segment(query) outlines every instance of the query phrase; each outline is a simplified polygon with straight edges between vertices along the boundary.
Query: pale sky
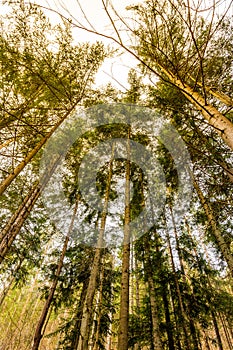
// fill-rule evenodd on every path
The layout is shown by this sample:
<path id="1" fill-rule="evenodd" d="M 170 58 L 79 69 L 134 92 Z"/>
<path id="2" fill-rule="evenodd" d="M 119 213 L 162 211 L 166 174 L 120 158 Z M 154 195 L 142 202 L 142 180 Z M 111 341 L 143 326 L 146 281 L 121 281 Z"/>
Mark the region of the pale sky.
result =
<path id="1" fill-rule="evenodd" d="M 34 0 L 34 2 L 46 7 L 57 11 L 70 19 L 75 23 L 79 22 L 90 28 L 90 24 L 93 25 L 96 30 L 102 33 L 112 35 L 113 33 L 113 28 L 106 14 L 101 0 L 80 0 L 81 10 L 76 0 Z M 104 85 L 110 82 L 118 88 L 124 91 L 124 87 L 127 88 L 127 76 L 129 69 L 136 66 L 138 62 L 129 54 L 125 53 L 114 58 L 106 59 L 103 65 L 97 74 L 96 79 L 96 86 Z M 107 45 L 112 43 L 111 41 L 99 36 L 87 32 L 83 30 L 74 29 L 74 36 L 77 41 L 87 41 L 94 42 L 97 40 L 103 41 Z M 121 17 L 129 17 L 130 12 L 124 9 L 128 6 L 139 2 L 141 1 L 127 0 L 111 0 L 112 4 Z M 46 14 L 50 17 L 51 21 L 55 23 L 61 19 L 54 12 L 46 11 Z M 121 32 L 125 42 L 128 41 L 127 35 L 123 32 Z M 129 22 L 129 18 L 127 18 L 127 22 Z"/>

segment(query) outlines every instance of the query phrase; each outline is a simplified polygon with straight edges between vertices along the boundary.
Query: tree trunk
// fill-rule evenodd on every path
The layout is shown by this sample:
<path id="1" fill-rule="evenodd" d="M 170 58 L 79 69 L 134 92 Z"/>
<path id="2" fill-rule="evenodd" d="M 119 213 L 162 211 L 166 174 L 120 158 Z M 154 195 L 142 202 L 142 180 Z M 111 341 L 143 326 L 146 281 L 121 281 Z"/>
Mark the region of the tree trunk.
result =
<path id="1" fill-rule="evenodd" d="M 170 210 L 172 221 L 175 236 L 176 246 L 177 251 L 182 274 L 182 277 L 183 283 L 187 288 L 189 292 L 193 294 L 193 290 L 192 290 L 190 285 L 188 282 L 187 276 L 185 270 L 182 254 L 182 249 L 181 251 L 180 245 L 177 228 L 176 225 L 174 218 L 172 207 L 171 203 L 170 206 Z M 196 327 L 194 322 L 190 316 L 189 317 L 191 310 L 192 307 L 189 302 L 186 304 L 188 310 L 187 317 L 189 321 L 190 331 L 191 337 L 192 337 L 195 350 L 199 349 Z"/>
<path id="2" fill-rule="evenodd" d="M 53 281 L 49 294 L 45 303 L 39 320 L 36 329 L 34 336 L 34 340 L 32 348 L 32 350 L 38 350 L 39 348 L 40 342 L 43 336 L 45 329 L 44 325 L 49 311 L 50 310 L 53 299 L 63 265 L 64 259 L 67 249 L 70 236 L 71 233 L 73 228 L 74 222 L 78 207 L 78 200 L 77 198 L 75 205 L 73 214 L 69 228 L 68 233 L 65 240 L 61 254 L 58 264 L 54 281 Z M 43 328 L 43 333 L 42 331 Z"/>
<path id="3" fill-rule="evenodd" d="M 217 242 L 219 248 L 228 265 L 230 272 L 233 278 L 233 257 L 228 246 L 225 241 L 219 229 L 218 228 L 215 220 L 213 211 L 210 204 L 205 198 L 199 186 L 193 176 L 193 183 L 201 203 L 205 211 L 205 213 L 210 224 L 212 229 L 212 233 L 214 236 Z"/>
<path id="4" fill-rule="evenodd" d="M 84 350 L 88 349 L 89 334 L 90 330 L 90 325 L 92 310 L 93 301 L 96 289 L 97 279 L 98 274 L 99 270 L 100 261 L 103 250 L 104 234 L 107 215 L 110 191 L 112 175 L 113 160 L 114 150 L 113 146 L 111 158 L 109 166 L 109 171 L 108 178 L 105 195 L 103 212 L 102 212 L 100 228 L 98 240 L 91 272 L 87 292 L 86 298 L 84 303 L 82 319 L 80 329 L 80 333 L 77 350 Z"/>
<path id="5" fill-rule="evenodd" d="M 136 296 L 136 300 L 137 316 L 140 311 L 140 286 L 138 272 L 137 273 L 138 269 L 138 262 L 136 256 L 134 256 L 134 263 L 136 272 L 135 281 L 136 293 L 135 298 Z M 135 350 L 140 350 L 140 347 L 138 343 L 136 343 L 135 346 Z"/>
<path id="6" fill-rule="evenodd" d="M 1 263 L 10 249 L 23 224 L 26 219 L 29 215 L 34 205 L 40 194 L 40 189 L 39 185 L 35 185 L 32 189 L 23 202 L 12 217 L 11 218 L 6 226 L 3 231 L 1 237 L 2 239 L 0 245 L 0 263 Z"/>
<path id="7" fill-rule="evenodd" d="M 166 325 L 166 329 L 168 340 L 168 346 L 169 350 L 175 350 L 175 345 L 173 335 L 173 327 L 170 315 L 170 310 L 168 296 L 168 288 L 166 279 L 164 282 L 163 279 L 161 284 L 162 290 L 162 297 L 164 306 Z M 158 255 L 160 253 L 158 244 L 156 244 L 156 251 Z"/>
<path id="8" fill-rule="evenodd" d="M 206 334 L 205 330 L 203 331 L 204 335 L 205 342 L 206 348 L 207 350 L 211 350 L 209 343 L 207 334 Z"/>
<path id="9" fill-rule="evenodd" d="M 15 280 L 15 275 L 20 269 L 22 265 L 24 258 L 21 258 L 15 270 L 14 269 L 14 274 L 7 286 L 3 291 L 0 296 L 0 308 L 3 303 L 9 291 Z"/>
<path id="10" fill-rule="evenodd" d="M 104 261 L 102 261 L 102 266 L 100 276 L 100 286 L 99 295 L 98 306 L 98 310 L 97 325 L 96 330 L 94 343 L 93 350 L 98 350 L 98 344 L 100 333 L 100 327 L 102 312 L 103 293 L 104 272 Z"/>
<path id="11" fill-rule="evenodd" d="M 173 326 L 171 321 L 169 305 L 167 294 L 167 287 L 165 283 L 162 286 L 162 295 L 164 307 L 165 312 L 166 328 L 167 335 L 168 339 L 168 346 L 169 350 L 175 350 L 175 346 L 173 336 Z"/>
<path id="12" fill-rule="evenodd" d="M 219 350 L 224 350 L 220 334 L 218 325 L 216 317 L 214 311 L 211 311 L 212 318 L 213 322 L 216 335 L 217 339 L 218 346 Z"/>
<path id="13" fill-rule="evenodd" d="M 219 317 L 221 321 L 225 335 L 229 349 L 232 350 L 233 348 L 233 346 L 230 335 L 228 331 L 228 329 L 225 322 L 223 315 L 220 313 L 219 312 Z"/>
<path id="14" fill-rule="evenodd" d="M 180 338 L 180 331 L 179 327 L 177 314 L 175 309 L 175 305 L 173 297 L 172 298 L 171 287 L 169 283 L 168 286 L 169 289 L 168 290 L 171 302 L 172 310 L 174 317 L 176 329 L 175 337 L 176 341 L 176 345 L 178 350 L 182 350 Z"/>
<path id="15" fill-rule="evenodd" d="M 151 309 L 152 329 L 153 345 L 154 349 L 157 350 L 163 350 L 160 333 L 159 327 L 158 308 L 158 304 L 156 298 L 156 292 L 154 284 L 153 275 L 153 269 L 150 257 L 150 252 L 148 236 L 145 236 L 144 239 L 145 261 L 145 271 L 147 274 L 147 278 L 149 289 L 149 294 Z"/>
<path id="16" fill-rule="evenodd" d="M 42 190 L 43 190 L 57 166 L 59 162 L 61 157 L 59 156 L 57 160 L 54 161 L 48 172 L 44 177 L 41 182 L 41 184 L 37 184 L 31 189 L 29 193 L 24 199 L 22 203 L 16 211 L 12 216 L 3 230 L 0 236 L 0 263 L 1 263 L 10 249 L 13 243 L 25 221 L 31 212 L 36 202 L 39 197 Z"/>
<path id="17" fill-rule="evenodd" d="M 164 74 L 165 74 L 172 84 L 174 84 L 187 98 L 202 114 L 208 122 L 210 126 L 214 127 L 217 132 L 222 138 L 227 145 L 233 150 L 233 125 L 229 119 L 228 119 L 222 114 L 214 107 L 206 102 L 199 92 L 192 90 L 194 89 L 179 79 L 172 73 L 164 67 L 159 62 L 155 62 Z"/>
<path id="18" fill-rule="evenodd" d="M 169 251 L 170 252 L 170 256 L 172 268 L 175 283 L 176 293 L 178 297 L 178 301 L 180 309 L 181 316 L 182 322 L 182 326 L 184 333 L 184 342 L 186 349 L 190 349 L 192 348 L 189 340 L 189 336 L 187 326 L 188 322 L 188 318 L 185 311 L 182 297 L 180 289 L 179 283 L 176 272 L 173 255 L 172 249 L 170 241 L 170 238 L 167 226 L 166 229 L 166 233 Z"/>
<path id="19" fill-rule="evenodd" d="M 42 89 L 42 85 L 40 85 L 32 92 L 31 90 L 31 95 L 29 100 L 24 102 L 19 106 L 17 106 L 17 114 L 15 114 L 16 110 L 10 112 L 4 109 L 4 106 L 2 111 L 6 113 L 10 116 L 6 119 L 2 118 L 0 122 L 0 130 L 5 128 L 9 126 L 12 123 L 17 120 L 20 120 L 21 122 L 21 118 L 23 114 L 24 113 L 34 106 L 35 100 L 37 98 L 41 95 Z"/>
<path id="20" fill-rule="evenodd" d="M 231 107 L 233 106 L 233 102 L 232 98 L 225 94 L 225 93 L 215 90 L 209 86 L 206 86 L 205 84 L 204 88 L 206 91 L 219 100 L 219 101 L 228 106 Z M 198 82 L 191 76 L 190 77 L 198 86 L 202 88 L 203 87 L 202 83 Z"/>
<path id="21" fill-rule="evenodd" d="M 123 248 L 122 265 L 121 288 L 120 314 L 119 326 L 118 337 L 118 343 L 117 350 L 128 350 L 128 330 L 129 308 L 129 292 L 130 260 L 130 207 L 130 129 L 128 130 L 127 149 L 126 171 L 125 180 L 126 178 L 125 190 L 125 212 L 124 231 Z"/>
<path id="22" fill-rule="evenodd" d="M 76 106 L 76 104 L 71 107 L 59 121 L 43 139 L 32 149 L 21 163 L 15 168 L 11 174 L 9 174 L 7 178 L 3 180 L 1 184 L 0 185 L 0 195 L 2 195 L 7 188 L 11 183 L 19 174 L 24 168 L 33 158 L 40 150 L 46 142 L 52 135 L 62 123 L 70 114 Z"/>
<path id="23" fill-rule="evenodd" d="M 83 312 L 84 303 L 86 298 L 88 283 L 89 285 L 89 276 L 88 278 L 84 280 L 81 293 L 79 300 L 79 304 L 77 313 L 76 314 L 76 321 L 74 326 L 75 332 L 76 330 L 76 335 L 74 339 L 72 339 L 71 345 L 71 349 L 77 349 L 80 333 L 81 320 Z"/>

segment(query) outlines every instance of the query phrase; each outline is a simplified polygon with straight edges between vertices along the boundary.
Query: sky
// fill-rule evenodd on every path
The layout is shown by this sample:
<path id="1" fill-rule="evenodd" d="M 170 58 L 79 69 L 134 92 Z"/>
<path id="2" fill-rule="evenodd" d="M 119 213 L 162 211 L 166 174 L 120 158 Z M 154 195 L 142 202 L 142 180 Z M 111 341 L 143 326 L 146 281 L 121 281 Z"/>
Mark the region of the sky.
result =
<path id="1" fill-rule="evenodd" d="M 71 19 L 76 25 L 79 22 L 90 28 L 90 24 L 99 32 L 109 35 L 113 35 L 113 28 L 106 14 L 101 0 L 80 0 L 81 9 L 76 0 L 33 0 L 37 3 L 50 9 L 54 10 Z M 117 56 L 113 58 L 106 59 L 96 76 L 96 86 L 106 85 L 109 81 L 114 86 L 124 91 L 128 88 L 127 78 L 128 72 L 130 68 L 134 67 L 136 68 L 138 62 L 129 54 L 125 53 L 121 50 Z M 94 43 L 97 40 L 101 40 L 107 45 L 112 44 L 111 41 L 99 36 L 87 32 L 83 30 L 74 29 L 73 34 L 75 39 L 78 42 L 82 42 L 89 41 Z M 127 17 L 127 23 L 129 20 L 129 12 L 125 8 L 130 5 L 138 3 L 132 0 L 112 0 L 111 2 L 118 13 L 123 17 Z M 45 10 L 47 15 L 54 24 L 60 21 L 60 17 L 53 11 Z M 120 32 L 124 39 L 124 42 L 129 40 L 125 33 Z M 119 25 L 119 21 L 115 23 Z"/>

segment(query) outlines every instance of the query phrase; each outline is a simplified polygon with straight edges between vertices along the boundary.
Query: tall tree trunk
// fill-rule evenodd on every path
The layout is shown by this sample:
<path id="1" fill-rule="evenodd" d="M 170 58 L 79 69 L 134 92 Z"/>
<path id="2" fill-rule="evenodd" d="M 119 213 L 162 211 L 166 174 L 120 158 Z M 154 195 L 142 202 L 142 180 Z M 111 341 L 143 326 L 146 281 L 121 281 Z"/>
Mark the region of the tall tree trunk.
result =
<path id="1" fill-rule="evenodd" d="M 207 350 L 211 350 L 209 343 L 208 337 L 205 330 L 203 330 L 204 335 L 205 345 Z"/>
<path id="2" fill-rule="evenodd" d="M 135 297 L 136 301 L 137 315 L 139 315 L 140 309 L 140 286 L 138 272 L 138 263 L 137 258 L 135 253 L 134 260 L 135 269 L 136 273 L 135 280 L 136 293 Z M 135 350 L 140 350 L 140 347 L 138 343 L 136 343 L 135 346 Z"/>
<path id="3" fill-rule="evenodd" d="M 175 237 L 176 245 L 176 249 L 178 253 L 178 256 L 182 274 L 182 278 L 184 286 L 186 286 L 189 292 L 189 293 L 193 293 L 186 274 L 183 260 L 182 253 L 179 240 L 178 233 L 174 217 L 171 202 L 170 205 L 170 210 Z M 188 310 L 187 317 L 189 321 L 190 331 L 191 337 L 192 337 L 195 350 L 199 349 L 196 327 L 194 322 L 190 316 L 189 316 L 191 312 L 191 307 L 192 307 L 188 301 L 186 306 Z"/>
<path id="4" fill-rule="evenodd" d="M 165 312 L 166 328 L 167 335 L 168 339 L 168 346 L 169 350 L 175 350 L 175 345 L 173 335 L 173 327 L 170 315 L 170 311 L 168 298 L 167 293 L 167 285 L 164 283 L 162 286 L 162 295 L 164 307 Z"/>
<path id="5" fill-rule="evenodd" d="M 166 234 L 168 245 L 168 250 L 169 248 L 171 262 L 175 285 L 176 291 L 176 293 L 178 297 L 178 301 L 180 309 L 181 316 L 182 322 L 182 326 L 184 333 L 184 341 L 185 347 L 186 349 L 190 349 L 192 348 L 189 340 L 189 335 L 187 327 L 188 322 L 188 318 L 186 313 L 184 307 L 183 301 L 181 293 L 178 279 L 175 267 L 173 254 L 171 245 L 170 240 L 169 231 L 168 233 L 168 229 L 166 226 Z"/>
<path id="6" fill-rule="evenodd" d="M 167 281 L 162 281 L 162 286 L 161 284 L 162 290 L 162 297 L 164 306 L 166 325 L 166 329 L 168 340 L 168 344 L 169 350 L 175 350 L 175 347 L 173 335 L 173 326 L 171 321 L 169 304 L 168 297 L 168 292 Z M 160 252 L 159 247 L 157 243 L 156 245 L 156 252 L 159 256 Z"/>
<path id="7" fill-rule="evenodd" d="M 9 291 L 15 280 L 15 275 L 20 269 L 22 265 L 24 258 L 21 258 L 19 261 L 19 262 L 15 270 L 14 269 L 14 274 L 12 278 L 10 280 L 6 288 L 4 288 L 4 289 L 0 296 L 0 308 L 3 303 Z"/>
<path id="8" fill-rule="evenodd" d="M 89 276 L 88 278 L 84 280 L 81 293 L 79 300 L 78 311 L 77 309 L 76 317 L 76 321 L 74 327 L 75 333 L 76 331 L 76 335 L 72 340 L 71 345 L 71 349 L 77 349 L 80 333 L 81 320 L 83 312 L 84 303 L 86 298 L 88 283 L 89 285 Z"/>
<path id="9" fill-rule="evenodd" d="M 214 127 L 216 131 L 222 138 L 227 145 L 233 150 L 233 125 L 229 119 L 228 119 L 222 114 L 214 107 L 206 102 L 205 98 L 202 97 L 200 93 L 196 91 L 191 87 L 179 79 L 171 72 L 158 62 L 155 62 L 161 70 L 173 85 L 174 84 L 187 98 L 202 114 L 209 124 L 210 126 Z"/>
<path id="10" fill-rule="evenodd" d="M 161 339 L 159 326 L 158 309 L 158 304 L 156 298 L 156 292 L 154 284 L 153 273 L 153 269 L 150 256 L 150 247 L 149 242 L 147 234 L 144 238 L 145 261 L 145 270 L 147 275 L 147 279 L 149 288 L 149 294 L 151 309 L 152 329 L 153 345 L 154 349 L 157 350 L 161 350 L 163 349 Z"/>
<path id="11" fill-rule="evenodd" d="M 229 349 L 232 350 L 233 348 L 233 346 L 230 335 L 227 328 L 223 315 L 220 313 L 218 313 L 219 317 L 221 321 L 224 332 L 227 342 Z"/>
<path id="12" fill-rule="evenodd" d="M 12 217 L 11 218 L 6 226 L 3 231 L 1 236 L 0 251 L 0 263 L 1 263 L 9 251 L 22 226 L 24 222 L 29 215 L 34 205 L 40 194 L 40 186 L 36 184 L 25 198 L 23 202 Z"/>
<path id="13" fill-rule="evenodd" d="M 217 226 L 213 211 L 210 204 L 205 198 L 198 184 L 194 178 L 193 176 L 193 183 L 201 203 L 205 211 L 207 218 L 212 229 L 212 233 L 214 236 L 217 242 L 219 248 L 228 265 L 230 272 L 233 278 L 233 257 L 228 246 L 223 237 L 220 231 Z"/>
<path id="14" fill-rule="evenodd" d="M 176 329 L 175 337 L 177 349 L 180 350 L 182 350 L 180 338 L 180 331 L 178 321 L 178 319 L 175 306 L 174 300 L 172 296 L 171 289 L 171 287 L 169 283 L 168 285 L 168 289 L 171 302 L 172 310 L 174 317 Z"/>
<path id="15" fill-rule="evenodd" d="M 125 187 L 125 212 L 124 231 L 123 248 L 122 265 L 121 288 L 120 313 L 119 327 L 118 336 L 118 341 L 117 350 L 128 350 L 128 330 L 129 308 L 129 292 L 130 260 L 130 207 L 130 127 L 128 131 L 127 146 L 126 174 L 125 177 L 126 182 Z"/>
<path id="16" fill-rule="evenodd" d="M 10 249 L 13 243 L 25 221 L 31 212 L 36 202 L 39 197 L 42 190 L 43 190 L 57 166 L 61 158 L 60 155 L 54 162 L 51 166 L 47 174 L 43 178 L 40 184 L 36 184 L 30 191 L 16 211 L 12 216 L 6 225 L 1 233 L 0 238 L 0 263 L 1 263 Z"/>
<path id="17" fill-rule="evenodd" d="M 212 309 L 211 313 L 214 327 L 217 339 L 217 342 L 219 350 L 224 350 L 221 337 L 220 334 L 220 333 L 216 317 L 215 313 Z"/>
<path id="18" fill-rule="evenodd" d="M 134 312 L 134 275 L 133 272 L 130 276 L 130 299 L 129 312 L 133 314 Z M 135 270 L 134 269 L 134 253 L 133 244 L 131 247 L 131 254 L 130 261 L 131 271 Z"/>
<path id="19" fill-rule="evenodd" d="M 91 317 L 92 313 L 92 309 L 93 301 L 96 290 L 97 278 L 99 270 L 100 261 L 103 249 L 104 248 L 100 248 L 102 245 L 105 225 L 105 221 L 101 220 L 101 226 L 98 240 L 98 244 L 99 248 L 96 248 L 94 259 L 93 263 L 89 282 L 87 290 L 86 298 L 84 303 L 82 319 L 80 329 L 80 334 L 78 344 L 78 350 L 83 350 L 88 349 L 88 345 L 90 328 Z"/>
<path id="20" fill-rule="evenodd" d="M 76 107 L 77 103 L 71 107 L 59 121 L 51 130 L 52 131 L 48 132 L 46 136 L 42 138 L 42 140 L 31 150 L 20 164 L 14 169 L 12 173 L 8 175 L 6 179 L 4 179 L 0 185 L 0 195 L 4 194 L 3 193 L 11 183 L 19 174 L 25 167 L 41 149 L 47 141 L 53 134 L 63 122 L 71 113 L 74 109 Z"/>
<path id="21" fill-rule="evenodd" d="M 104 273 L 104 261 L 102 261 L 102 266 L 100 274 L 100 287 L 99 294 L 98 307 L 97 316 L 98 314 L 97 320 L 97 324 L 96 328 L 95 337 L 94 343 L 93 350 L 98 350 L 98 345 L 100 333 L 101 318 L 102 314 L 103 300 L 103 291 Z"/>
<path id="22" fill-rule="evenodd" d="M 217 339 L 218 346 L 219 350 L 223 350 L 223 347 L 221 338 L 218 325 L 216 316 L 215 311 L 212 306 L 211 301 L 208 297 L 208 305 L 211 311 L 211 314 L 215 332 Z M 185 221 L 187 229 L 187 230 L 189 234 L 190 238 L 194 244 L 194 251 L 197 263 L 198 263 L 200 273 L 203 274 L 203 272 L 200 265 L 198 253 L 196 247 L 196 245 L 191 234 L 191 233 L 187 220 Z M 204 273 L 206 277 L 206 283 L 210 292 L 214 290 L 211 282 L 209 276 L 205 273 Z M 209 347 L 208 339 L 206 334 L 204 330 L 205 338 L 205 340 Z M 207 257 L 208 259 L 208 254 Z"/>
<path id="23" fill-rule="evenodd" d="M 100 261 L 103 250 L 104 234 L 107 215 L 108 209 L 109 197 L 111 184 L 112 174 L 114 147 L 112 147 L 112 153 L 110 162 L 109 167 L 109 171 L 106 189 L 104 203 L 104 207 L 102 212 L 101 221 L 98 240 L 94 258 L 91 273 L 87 290 L 86 298 L 84 303 L 82 319 L 80 329 L 80 333 L 77 350 L 84 350 L 88 349 L 88 345 L 90 329 L 90 324 L 92 312 L 92 308 L 94 296 L 96 291 L 97 279 L 99 271 Z"/>
<path id="24" fill-rule="evenodd" d="M 12 111 L 7 111 L 4 107 L 4 105 L 2 108 L 4 113 L 8 114 L 8 118 L 1 118 L 0 125 L 0 130 L 6 128 L 4 127 L 9 127 L 10 124 L 17 120 L 22 120 L 22 117 L 25 112 L 28 111 L 34 106 L 36 98 L 38 98 L 43 90 L 42 88 L 42 84 L 39 84 L 34 91 L 31 91 L 31 94 L 29 99 L 18 106 L 17 107 L 17 113 L 15 109 Z"/>
<path id="25" fill-rule="evenodd" d="M 45 329 L 44 325 L 54 297 L 55 292 L 62 269 L 65 255 L 67 250 L 68 244 L 73 227 L 75 218 L 77 212 L 78 206 L 78 200 L 77 198 L 75 205 L 74 210 L 70 224 L 67 236 L 66 237 L 58 264 L 55 277 L 53 282 L 51 286 L 49 294 L 45 303 L 39 320 L 36 329 L 34 336 L 34 340 L 32 348 L 32 350 L 38 350 Z M 43 333 L 42 331 L 43 328 Z"/>

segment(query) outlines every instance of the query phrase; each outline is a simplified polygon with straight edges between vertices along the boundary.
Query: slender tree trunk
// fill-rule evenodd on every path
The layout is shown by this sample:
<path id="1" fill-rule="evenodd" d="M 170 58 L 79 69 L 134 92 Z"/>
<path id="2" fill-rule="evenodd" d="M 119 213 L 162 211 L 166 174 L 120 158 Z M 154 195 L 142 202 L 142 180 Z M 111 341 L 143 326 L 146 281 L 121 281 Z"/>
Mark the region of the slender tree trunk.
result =
<path id="1" fill-rule="evenodd" d="M 91 317 L 92 313 L 92 309 L 93 301 L 96 289 L 97 279 L 98 274 L 99 270 L 99 266 L 103 248 L 96 248 L 96 250 L 93 263 L 89 282 L 87 290 L 86 298 L 84 304 L 83 310 L 83 314 L 80 329 L 80 333 L 78 345 L 78 350 L 84 350 L 88 349 L 88 344 L 90 328 Z M 98 246 L 102 246 L 104 230 L 103 221 L 102 222 L 98 242 Z"/>
<path id="2" fill-rule="evenodd" d="M 93 301 L 96 289 L 97 279 L 98 274 L 99 270 L 100 261 L 103 249 L 105 227 L 107 215 L 109 199 L 112 175 L 113 158 L 114 152 L 114 146 L 112 149 L 112 153 L 109 167 L 109 171 L 107 185 L 105 195 L 103 212 L 102 213 L 101 222 L 98 240 L 91 272 L 89 283 L 88 285 L 86 298 L 84 303 L 83 314 L 81 323 L 79 340 L 77 350 L 84 350 L 88 349 L 88 344 L 91 318 Z"/>
<path id="3" fill-rule="evenodd" d="M 34 205 L 40 194 L 40 189 L 39 185 L 35 185 L 30 192 L 25 198 L 23 202 L 12 217 L 11 218 L 6 226 L 3 231 L 2 235 L 1 239 L 2 238 L 0 245 L 0 263 L 1 263 L 7 254 L 11 247 L 23 224 L 26 219 L 29 215 Z"/>
<path id="4" fill-rule="evenodd" d="M 36 329 L 34 336 L 34 340 L 32 348 L 32 350 L 38 350 L 43 334 L 45 330 L 44 325 L 54 297 L 55 292 L 62 269 L 65 255 L 67 250 L 68 244 L 73 227 L 75 218 L 77 212 L 78 206 L 78 200 L 77 198 L 75 205 L 73 214 L 69 228 L 68 233 L 65 240 L 60 258 L 58 264 L 54 281 L 53 281 L 49 294 L 45 303 L 39 320 Z M 42 331 L 43 328 L 43 332 Z"/>
<path id="5" fill-rule="evenodd" d="M 140 310 L 140 286 L 138 274 L 138 262 L 136 256 L 134 256 L 134 263 L 136 272 L 135 281 L 136 293 L 135 298 L 136 296 L 136 301 L 137 315 L 139 314 Z M 140 350 L 140 347 L 138 343 L 136 343 L 135 346 L 135 350 Z"/>
<path id="6" fill-rule="evenodd" d="M 80 296 L 78 310 L 76 314 L 76 321 L 74 327 L 76 334 L 75 338 L 72 340 L 71 345 L 71 349 L 77 349 L 80 333 L 81 320 L 83 312 L 84 303 L 86 298 L 88 283 L 89 285 L 89 276 L 87 280 L 86 278 L 83 283 L 81 294 Z"/>
<path id="7" fill-rule="evenodd" d="M 212 231 L 213 234 L 216 240 L 220 250 L 227 263 L 232 276 L 233 278 L 233 257 L 228 246 L 225 241 L 219 229 L 218 228 L 215 220 L 213 211 L 210 204 L 205 198 L 199 186 L 193 177 L 193 183 L 201 203 L 204 209 L 210 225 L 211 225 Z"/>
<path id="8" fill-rule="evenodd" d="M 178 350 L 182 350 L 180 338 L 180 330 L 179 328 L 177 315 L 175 306 L 173 297 L 172 296 L 170 283 L 168 286 L 169 290 L 169 294 L 171 302 L 172 310 L 174 317 L 176 329 L 175 337 L 176 341 L 176 343 Z"/>
<path id="9" fill-rule="evenodd" d="M 176 272 L 173 255 L 172 249 L 170 241 L 170 238 L 167 226 L 166 229 L 166 233 L 169 251 L 170 253 L 171 262 L 174 278 L 177 296 L 178 296 L 178 302 L 179 304 L 182 321 L 182 326 L 184 333 L 184 341 L 186 349 L 191 349 L 191 345 L 189 340 L 189 336 L 187 326 L 188 322 L 188 318 L 185 311 L 182 297 L 180 289 L 179 283 Z"/>
<path id="10" fill-rule="evenodd" d="M 100 333 L 100 328 L 102 312 L 103 292 L 104 273 L 104 261 L 102 261 L 102 266 L 100 276 L 100 286 L 99 295 L 98 306 L 98 310 L 97 325 L 96 330 L 94 343 L 93 350 L 98 350 L 98 345 Z"/>
<path id="11" fill-rule="evenodd" d="M 175 345 L 173 335 L 173 327 L 170 315 L 170 310 L 168 298 L 168 292 L 167 281 L 162 281 L 162 286 L 161 284 L 162 290 L 162 297 L 164 306 L 166 325 L 166 329 L 168 340 L 168 346 L 169 350 L 175 350 Z M 156 245 L 156 253 L 159 254 L 160 254 L 159 247 L 157 243 Z"/>
<path id="12" fill-rule="evenodd" d="M 0 238 L 0 263 L 1 263 L 10 249 L 13 243 L 25 221 L 31 212 L 36 202 L 39 197 L 42 190 L 43 190 L 57 166 L 60 160 L 60 155 L 54 162 L 50 168 L 48 172 L 44 177 L 41 182 L 41 184 L 36 184 L 30 191 L 14 214 L 12 216 L 6 225 L 1 233 Z"/>
<path id="13" fill-rule="evenodd" d="M 130 299 L 129 312 L 133 314 L 134 312 L 134 275 L 133 272 L 130 276 Z M 135 270 L 134 269 L 134 253 L 133 244 L 131 247 L 131 254 L 130 261 L 131 271 Z"/>
<path id="14" fill-rule="evenodd" d="M 205 345 L 207 350 L 211 350 L 208 339 L 208 337 L 205 330 L 203 330 L 204 335 Z"/>
<path id="15" fill-rule="evenodd" d="M 215 313 L 216 312 L 212 309 L 211 300 L 208 300 L 208 303 L 211 311 L 212 319 L 215 331 L 216 336 L 219 350 L 223 350 L 223 347 L 221 338 L 217 321 Z M 206 273 L 206 279 L 207 285 L 210 291 L 210 293 L 213 289 L 213 287 L 210 280 L 208 275 Z M 197 251 L 195 245 L 194 246 L 194 250 L 197 262 L 198 262 L 198 266 L 200 266 L 199 261 L 199 259 Z M 193 241 L 187 220 L 186 221 L 186 225 L 189 235 L 192 240 Z M 205 337 L 205 341 L 208 345 L 209 348 L 209 345 L 206 333 L 204 330 Z M 201 273 L 203 273 L 201 268 L 199 267 L 200 274 Z"/>
<path id="16" fill-rule="evenodd" d="M 24 259 L 22 258 L 21 258 L 15 270 L 14 271 L 14 275 L 10 280 L 10 281 L 7 286 L 3 291 L 0 296 L 0 308 L 3 303 L 9 291 L 15 280 L 15 275 L 20 269 L 22 265 Z"/>
<path id="17" fill-rule="evenodd" d="M 161 350 L 163 349 L 162 344 L 160 333 L 159 325 L 158 310 L 158 304 L 156 298 L 156 292 L 154 284 L 153 275 L 153 269 L 150 257 L 150 248 L 149 243 L 148 236 L 145 236 L 144 239 L 145 261 L 145 269 L 147 274 L 147 278 L 149 289 L 149 295 L 151 307 L 152 330 L 153 344 L 154 350 Z"/>
<path id="18" fill-rule="evenodd" d="M 125 212 L 124 231 L 123 248 L 122 265 L 121 288 L 120 313 L 119 327 L 118 336 L 118 343 L 117 350 L 128 350 L 128 330 L 129 308 L 129 288 L 130 266 L 130 213 L 130 129 L 128 130 L 127 149 L 126 171 L 125 180 L 126 178 L 125 190 Z"/>
<path id="19" fill-rule="evenodd" d="M 19 174 L 40 150 L 44 145 L 47 141 L 53 134 L 68 116 L 69 116 L 76 106 L 76 104 L 71 107 L 53 128 L 47 134 L 27 155 L 21 163 L 15 168 L 11 174 L 9 174 L 7 178 L 3 180 L 1 184 L 0 185 L 0 195 L 4 194 L 3 193 L 11 183 Z"/>
<path id="20" fill-rule="evenodd" d="M 8 111 L 3 107 L 3 111 L 8 114 L 8 118 L 6 119 L 2 118 L 0 122 L 0 130 L 5 128 L 6 127 L 7 127 L 12 123 L 17 120 L 21 120 L 23 113 L 30 110 L 34 105 L 36 97 L 37 98 L 38 98 L 43 90 L 42 87 L 42 85 L 39 85 L 32 93 L 31 91 L 31 95 L 28 101 L 23 102 L 20 106 L 17 107 L 17 113 L 15 113 L 15 110 L 10 112 Z"/>
<path id="21" fill-rule="evenodd" d="M 213 322 L 216 335 L 217 339 L 218 346 L 219 350 L 224 350 L 221 337 L 220 334 L 220 333 L 217 321 L 216 316 L 214 311 L 211 311 L 212 318 Z"/>
<path id="22" fill-rule="evenodd" d="M 178 233 L 173 213 L 172 206 L 170 203 L 170 210 L 172 221 L 175 236 L 176 246 L 177 251 L 182 274 L 182 276 L 183 284 L 188 288 L 189 292 L 189 293 L 193 293 L 189 284 L 185 270 L 182 254 L 182 253 L 179 240 Z M 188 302 L 187 306 L 188 312 L 187 316 L 189 321 L 190 331 L 191 337 L 192 337 L 195 350 L 199 349 L 196 327 L 194 322 L 190 316 L 189 315 L 191 311 L 191 306 Z"/>
<path id="23" fill-rule="evenodd" d="M 222 324 L 224 332 L 227 342 L 229 349 L 231 350 L 233 349 L 233 345 L 231 340 L 230 335 L 227 328 L 224 318 L 220 312 L 219 314 L 218 314 Z"/>
<path id="24" fill-rule="evenodd" d="M 167 293 L 167 285 L 164 283 L 162 286 L 162 295 L 164 307 L 165 312 L 166 328 L 168 340 L 168 346 L 169 350 L 175 350 L 175 346 L 173 336 L 173 326 L 171 321 L 169 303 Z"/>

